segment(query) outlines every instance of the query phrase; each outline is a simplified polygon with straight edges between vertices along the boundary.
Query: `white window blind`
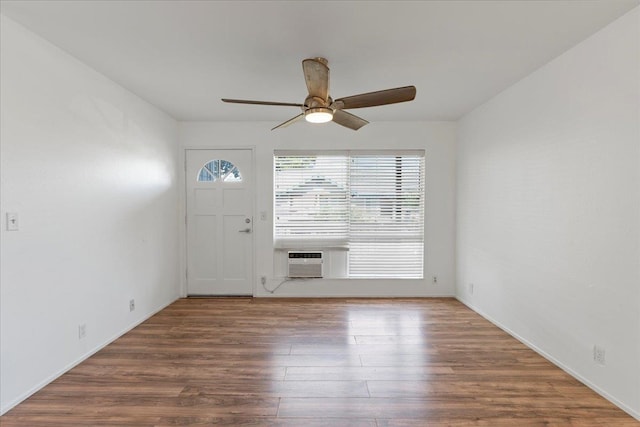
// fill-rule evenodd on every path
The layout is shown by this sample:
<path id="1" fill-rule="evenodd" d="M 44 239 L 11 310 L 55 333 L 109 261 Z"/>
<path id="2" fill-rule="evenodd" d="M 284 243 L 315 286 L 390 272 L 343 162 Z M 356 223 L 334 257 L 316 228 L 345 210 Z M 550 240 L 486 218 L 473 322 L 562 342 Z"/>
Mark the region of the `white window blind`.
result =
<path id="1" fill-rule="evenodd" d="M 327 155 L 317 155 L 275 156 L 275 239 L 277 245 L 292 247 L 344 245 L 348 242 L 349 215 L 348 194 L 348 158 L 344 155 Z"/>
<path id="2" fill-rule="evenodd" d="M 422 278 L 423 274 L 424 221 L 424 209 L 423 156 L 409 155 L 352 155 L 350 165 L 350 196 L 349 277 L 379 277 Z"/>
<path id="3" fill-rule="evenodd" d="M 423 152 L 377 153 L 344 152 L 325 154 L 306 154 L 279 152 L 274 156 L 275 170 L 274 188 L 275 200 L 275 242 L 278 247 L 301 247 L 344 246 L 348 248 L 348 277 L 361 278 L 423 278 L 424 218 L 424 156 Z"/>

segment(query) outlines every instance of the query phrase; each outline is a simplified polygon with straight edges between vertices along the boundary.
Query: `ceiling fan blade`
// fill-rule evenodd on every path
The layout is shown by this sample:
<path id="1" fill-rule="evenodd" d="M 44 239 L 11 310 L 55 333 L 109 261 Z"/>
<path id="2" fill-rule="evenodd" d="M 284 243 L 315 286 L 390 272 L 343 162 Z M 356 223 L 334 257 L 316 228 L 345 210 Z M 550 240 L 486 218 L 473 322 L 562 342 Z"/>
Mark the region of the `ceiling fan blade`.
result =
<path id="1" fill-rule="evenodd" d="M 310 96 L 320 98 L 327 102 L 329 94 L 329 70 L 326 59 L 321 58 L 309 58 L 311 59 L 306 59 L 302 62 L 305 79 L 308 90 Z"/>
<path id="2" fill-rule="evenodd" d="M 232 103 L 247 104 L 262 105 L 281 106 L 285 106 L 304 107 L 304 104 L 294 103 L 275 102 L 265 101 L 244 100 L 236 99 L 229 99 L 223 98 L 222 100 L 223 102 Z"/>
<path id="3" fill-rule="evenodd" d="M 338 124 L 344 126 L 353 130 L 357 130 L 363 126 L 369 123 L 369 122 L 359 117 L 345 111 L 339 110 L 335 110 L 333 116 L 333 121 Z"/>
<path id="4" fill-rule="evenodd" d="M 283 128 L 288 126 L 298 121 L 304 117 L 304 113 L 302 113 L 278 125 L 271 129 L 272 130 L 278 129 L 279 128 Z"/>
<path id="5" fill-rule="evenodd" d="M 384 90 L 366 93 L 342 98 L 335 100 L 332 107 L 339 109 L 348 109 L 369 107 L 404 102 L 413 100 L 416 95 L 416 90 L 415 86 L 408 86 L 397 88 Z"/>

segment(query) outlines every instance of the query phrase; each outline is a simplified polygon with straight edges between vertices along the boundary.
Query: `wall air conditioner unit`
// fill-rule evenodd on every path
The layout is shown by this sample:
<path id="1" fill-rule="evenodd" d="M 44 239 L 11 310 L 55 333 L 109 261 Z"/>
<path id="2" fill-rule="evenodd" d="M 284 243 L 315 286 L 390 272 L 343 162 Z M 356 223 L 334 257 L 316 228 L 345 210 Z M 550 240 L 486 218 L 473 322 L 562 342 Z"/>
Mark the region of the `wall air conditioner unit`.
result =
<path id="1" fill-rule="evenodd" d="M 323 278 L 323 252 L 313 251 L 288 251 L 288 278 Z"/>

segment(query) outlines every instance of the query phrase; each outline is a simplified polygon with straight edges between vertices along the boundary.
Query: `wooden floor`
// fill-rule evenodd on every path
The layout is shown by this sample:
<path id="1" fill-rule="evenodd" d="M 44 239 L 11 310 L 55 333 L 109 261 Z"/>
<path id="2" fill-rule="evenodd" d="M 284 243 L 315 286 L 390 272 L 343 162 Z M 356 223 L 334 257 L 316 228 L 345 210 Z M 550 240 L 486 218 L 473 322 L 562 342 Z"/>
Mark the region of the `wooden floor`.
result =
<path id="1" fill-rule="evenodd" d="M 174 426 L 178 425 L 269 426 L 350 426 L 639 426 L 637 421 L 455 300 L 449 299 L 329 299 L 320 300 L 278 299 L 182 299 L 91 357 L 0 418 L 1 426 Z"/>

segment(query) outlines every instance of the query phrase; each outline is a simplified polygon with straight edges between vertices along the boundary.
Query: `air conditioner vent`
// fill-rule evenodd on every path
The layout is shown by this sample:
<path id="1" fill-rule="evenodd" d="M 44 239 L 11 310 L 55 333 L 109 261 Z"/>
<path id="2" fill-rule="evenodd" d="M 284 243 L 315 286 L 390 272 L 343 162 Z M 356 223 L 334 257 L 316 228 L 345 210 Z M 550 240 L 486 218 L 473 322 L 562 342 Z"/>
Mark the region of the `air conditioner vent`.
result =
<path id="1" fill-rule="evenodd" d="M 323 252 L 313 251 L 288 251 L 288 278 L 323 278 Z"/>

